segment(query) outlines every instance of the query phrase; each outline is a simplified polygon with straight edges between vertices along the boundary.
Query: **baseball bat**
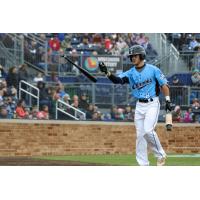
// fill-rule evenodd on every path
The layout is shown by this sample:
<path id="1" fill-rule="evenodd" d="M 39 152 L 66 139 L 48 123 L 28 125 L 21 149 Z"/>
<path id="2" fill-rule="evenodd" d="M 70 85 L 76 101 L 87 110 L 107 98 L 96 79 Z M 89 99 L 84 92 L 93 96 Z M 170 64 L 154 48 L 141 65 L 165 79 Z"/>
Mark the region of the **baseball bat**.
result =
<path id="1" fill-rule="evenodd" d="M 167 111 L 165 120 L 166 126 L 167 131 L 172 131 L 172 125 L 173 127 L 172 122 L 172 116 L 171 112 L 168 112 Z"/>
<path id="2" fill-rule="evenodd" d="M 67 61 L 73 65 L 82 73 L 88 78 L 92 81 L 95 82 L 97 82 L 97 79 L 91 74 L 86 70 L 82 68 L 70 60 L 66 55 L 62 55 L 62 57 L 64 57 Z"/>

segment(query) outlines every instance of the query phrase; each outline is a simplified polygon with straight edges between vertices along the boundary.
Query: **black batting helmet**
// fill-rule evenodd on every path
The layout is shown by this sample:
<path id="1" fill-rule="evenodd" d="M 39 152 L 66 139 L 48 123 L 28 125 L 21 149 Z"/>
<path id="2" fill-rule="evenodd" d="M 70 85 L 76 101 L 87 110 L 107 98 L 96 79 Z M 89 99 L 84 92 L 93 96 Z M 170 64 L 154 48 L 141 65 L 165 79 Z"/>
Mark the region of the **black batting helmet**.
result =
<path id="1" fill-rule="evenodd" d="M 146 53 L 144 48 L 140 45 L 133 45 L 133 46 L 129 48 L 129 51 L 128 58 L 129 56 L 132 62 L 132 56 L 135 55 L 140 55 L 140 59 L 144 60 L 146 56 Z"/>

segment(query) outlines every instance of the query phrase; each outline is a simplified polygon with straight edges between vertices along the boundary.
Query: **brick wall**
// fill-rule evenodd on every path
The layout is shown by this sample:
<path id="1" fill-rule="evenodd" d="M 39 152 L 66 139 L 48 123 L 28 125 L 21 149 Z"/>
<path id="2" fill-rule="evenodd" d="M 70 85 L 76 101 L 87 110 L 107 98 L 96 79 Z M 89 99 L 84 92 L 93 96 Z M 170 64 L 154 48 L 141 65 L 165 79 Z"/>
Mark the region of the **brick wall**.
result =
<path id="1" fill-rule="evenodd" d="M 50 121 L 8 120 L 0 120 L 0 156 L 29 156 L 52 155 L 99 154 L 130 154 L 135 152 L 135 129 L 133 123 L 119 123 L 91 122 L 57 121 Z M 164 124 L 158 124 L 157 128 L 157 132 L 164 148 L 167 152 L 180 153 L 200 153 L 200 125 L 196 124 L 175 124 L 172 132 L 167 132 L 165 129 Z"/>

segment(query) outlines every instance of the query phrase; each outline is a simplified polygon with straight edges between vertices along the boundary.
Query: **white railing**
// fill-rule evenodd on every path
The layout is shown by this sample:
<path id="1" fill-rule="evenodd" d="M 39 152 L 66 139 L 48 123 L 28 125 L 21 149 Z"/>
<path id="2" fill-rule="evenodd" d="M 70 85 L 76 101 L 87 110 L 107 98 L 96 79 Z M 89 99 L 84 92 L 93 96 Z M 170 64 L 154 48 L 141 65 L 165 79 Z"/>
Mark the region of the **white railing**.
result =
<path id="1" fill-rule="evenodd" d="M 39 89 L 31 84 L 25 81 L 21 80 L 19 84 L 19 99 L 21 99 L 22 93 L 23 92 L 27 94 L 31 97 L 34 97 L 36 100 L 37 98 L 37 108 L 39 111 Z M 28 88 L 26 89 L 28 90 L 23 89 L 22 87 L 22 83 L 29 87 L 30 88 L 30 92 Z M 33 92 L 32 94 L 32 89 L 33 89 L 35 90 L 37 95 L 36 96 Z M 30 102 L 31 100 L 31 99 L 30 97 Z"/>
<path id="2" fill-rule="evenodd" d="M 61 100 L 58 100 L 56 103 L 56 119 L 58 119 L 58 111 L 59 111 L 67 115 L 76 120 L 86 120 L 86 114 L 78 109 L 72 106 Z M 59 104 L 66 106 L 68 108 L 72 109 L 74 111 L 74 115 L 71 114 L 65 111 L 61 108 L 60 109 Z M 78 118 L 78 114 L 79 116 L 81 118 Z"/>
<path id="3" fill-rule="evenodd" d="M 185 62 L 180 58 L 180 54 L 179 52 L 173 44 L 170 44 L 170 43 L 167 39 L 166 35 L 163 33 L 148 33 L 150 34 L 146 34 L 150 39 L 151 42 L 154 47 L 158 52 L 159 53 L 161 58 L 160 61 L 160 67 L 162 71 L 166 74 L 171 74 L 179 72 L 184 72 L 188 71 Z"/>

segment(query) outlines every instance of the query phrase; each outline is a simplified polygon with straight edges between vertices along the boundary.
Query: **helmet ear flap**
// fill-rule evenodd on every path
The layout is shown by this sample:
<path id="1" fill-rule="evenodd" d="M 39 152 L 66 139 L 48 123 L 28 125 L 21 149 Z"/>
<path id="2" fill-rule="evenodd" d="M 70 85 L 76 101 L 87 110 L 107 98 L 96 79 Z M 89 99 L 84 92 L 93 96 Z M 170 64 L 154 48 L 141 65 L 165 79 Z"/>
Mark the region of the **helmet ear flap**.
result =
<path id="1" fill-rule="evenodd" d="M 132 61 L 133 55 L 131 55 L 129 56 L 131 63 Z"/>
<path id="2" fill-rule="evenodd" d="M 140 54 L 140 59 L 143 60 L 145 59 L 145 55 L 144 54 Z"/>

